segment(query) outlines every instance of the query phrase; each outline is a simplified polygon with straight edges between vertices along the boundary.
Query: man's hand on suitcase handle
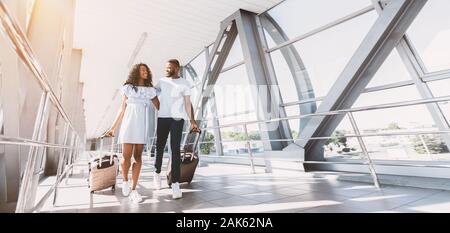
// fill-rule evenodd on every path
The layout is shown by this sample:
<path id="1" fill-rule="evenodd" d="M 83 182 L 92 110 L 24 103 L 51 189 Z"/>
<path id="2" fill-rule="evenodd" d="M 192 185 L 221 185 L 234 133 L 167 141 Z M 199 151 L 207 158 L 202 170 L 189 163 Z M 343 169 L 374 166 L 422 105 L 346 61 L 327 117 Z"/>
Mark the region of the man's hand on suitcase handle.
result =
<path id="1" fill-rule="evenodd" d="M 200 130 L 198 127 L 197 123 L 196 122 L 191 120 L 190 122 L 191 124 L 191 131 L 199 132 Z"/>

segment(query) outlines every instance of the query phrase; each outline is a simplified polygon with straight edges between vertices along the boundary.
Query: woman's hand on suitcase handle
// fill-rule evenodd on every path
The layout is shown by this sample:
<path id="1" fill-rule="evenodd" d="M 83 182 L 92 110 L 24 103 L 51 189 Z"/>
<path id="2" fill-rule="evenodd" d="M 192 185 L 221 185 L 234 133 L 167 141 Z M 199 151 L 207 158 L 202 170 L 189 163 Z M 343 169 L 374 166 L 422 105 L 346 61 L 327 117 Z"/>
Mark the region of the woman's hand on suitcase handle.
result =
<path id="1" fill-rule="evenodd" d="M 101 138 L 108 137 L 114 137 L 114 131 L 116 130 L 112 129 L 110 129 L 104 133 L 101 137 Z"/>

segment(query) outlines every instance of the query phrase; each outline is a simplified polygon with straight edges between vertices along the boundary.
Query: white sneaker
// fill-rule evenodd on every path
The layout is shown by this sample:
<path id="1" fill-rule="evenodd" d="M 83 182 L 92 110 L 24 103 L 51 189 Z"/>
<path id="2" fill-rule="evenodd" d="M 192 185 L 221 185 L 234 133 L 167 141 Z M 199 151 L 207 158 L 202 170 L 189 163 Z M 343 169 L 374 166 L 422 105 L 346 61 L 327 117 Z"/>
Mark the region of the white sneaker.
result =
<path id="1" fill-rule="evenodd" d="M 154 187 L 156 190 L 160 190 L 161 188 L 161 179 L 160 174 L 159 174 L 155 172 L 154 173 L 153 179 L 154 185 Z"/>
<path id="2" fill-rule="evenodd" d="M 132 190 L 129 199 L 130 197 L 130 200 L 134 203 L 139 203 L 143 201 L 142 196 L 136 191 L 138 190 Z"/>
<path id="3" fill-rule="evenodd" d="M 182 198 L 182 193 L 179 186 L 179 183 L 174 183 L 170 186 L 172 186 L 173 198 L 173 199 L 177 199 Z"/>
<path id="4" fill-rule="evenodd" d="M 123 181 L 122 186 L 122 192 L 123 196 L 129 196 L 130 192 L 130 187 L 127 181 Z"/>

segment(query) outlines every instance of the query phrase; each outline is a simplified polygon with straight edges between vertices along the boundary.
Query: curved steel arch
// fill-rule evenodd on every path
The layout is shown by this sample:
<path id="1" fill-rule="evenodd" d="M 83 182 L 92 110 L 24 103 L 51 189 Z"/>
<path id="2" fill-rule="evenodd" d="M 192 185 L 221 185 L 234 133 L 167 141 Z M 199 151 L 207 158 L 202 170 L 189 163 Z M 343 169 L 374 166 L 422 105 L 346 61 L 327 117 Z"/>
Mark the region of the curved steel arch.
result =
<path id="1" fill-rule="evenodd" d="M 193 81 L 197 81 L 198 80 L 198 76 L 195 70 L 190 63 L 186 65 L 185 64 L 184 69 L 186 69 L 186 73 L 187 71 L 191 77 L 192 77 Z"/>
<path id="2" fill-rule="evenodd" d="M 290 45 L 280 49 L 280 50 L 288 66 L 293 78 L 294 83 L 296 88 L 299 101 L 307 99 L 314 99 L 315 97 L 314 91 L 309 75 L 305 66 L 299 54 L 294 45 Z M 273 17 L 271 17 L 268 13 L 264 13 L 259 16 L 263 27 L 267 32 L 276 44 L 280 44 L 290 40 L 287 35 Z M 299 106 L 300 114 L 307 114 L 314 113 L 317 109 L 317 105 L 314 101 L 310 103 L 300 104 Z M 304 119 L 299 121 L 299 133 L 303 130 L 310 119 Z"/>

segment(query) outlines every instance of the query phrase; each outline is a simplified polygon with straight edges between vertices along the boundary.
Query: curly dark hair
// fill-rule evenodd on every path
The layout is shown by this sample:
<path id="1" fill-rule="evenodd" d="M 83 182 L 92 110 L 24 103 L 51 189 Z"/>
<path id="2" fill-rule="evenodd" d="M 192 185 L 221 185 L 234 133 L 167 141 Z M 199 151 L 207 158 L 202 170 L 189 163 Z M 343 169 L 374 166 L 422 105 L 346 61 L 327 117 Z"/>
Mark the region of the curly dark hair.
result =
<path id="1" fill-rule="evenodd" d="M 152 76 L 152 74 L 149 68 L 146 64 L 143 63 L 139 63 L 134 65 L 129 74 L 128 78 L 124 84 L 125 85 L 132 85 L 134 90 L 137 91 L 137 87 L 139 84 L 139 80 L 141 79 L 140 74 L 140 67 L 143 66 L 146 68 L 148 74 L 148 78 L 145 80 L 144 81 L 144 86 L 149 87 L 153 87 Z"/>

